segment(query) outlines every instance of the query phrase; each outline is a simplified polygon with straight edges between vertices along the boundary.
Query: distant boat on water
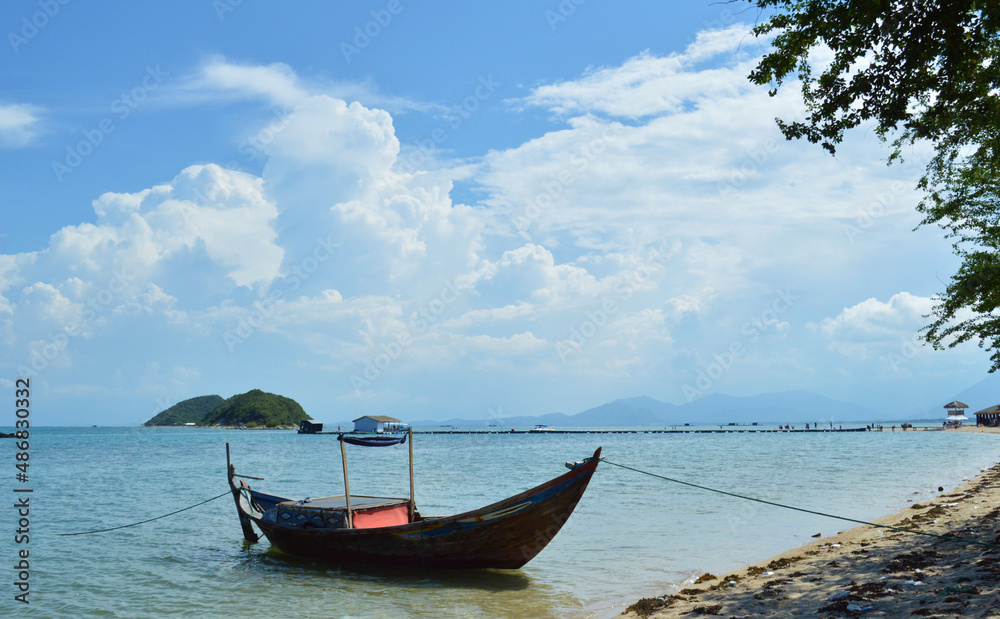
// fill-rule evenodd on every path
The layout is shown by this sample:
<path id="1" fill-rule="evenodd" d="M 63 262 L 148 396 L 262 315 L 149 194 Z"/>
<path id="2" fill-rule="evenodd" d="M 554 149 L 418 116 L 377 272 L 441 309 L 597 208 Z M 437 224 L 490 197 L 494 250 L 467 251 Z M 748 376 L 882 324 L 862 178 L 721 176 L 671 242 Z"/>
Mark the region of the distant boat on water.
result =
<path id="1" fill-rule="evenodd" d="M 318 434 L 323 433 L 323 428 L 324 426 L 322 422 L 318 422 L 311 420 L 302 420 L 299 425 L 298 434 Z"/>
<path id="2" fill-rule="evenodd" d="M 553 427 L 542 424 L 538 424 L 528 432 L 534 433 L 553 432 L 556 430 Z"/>

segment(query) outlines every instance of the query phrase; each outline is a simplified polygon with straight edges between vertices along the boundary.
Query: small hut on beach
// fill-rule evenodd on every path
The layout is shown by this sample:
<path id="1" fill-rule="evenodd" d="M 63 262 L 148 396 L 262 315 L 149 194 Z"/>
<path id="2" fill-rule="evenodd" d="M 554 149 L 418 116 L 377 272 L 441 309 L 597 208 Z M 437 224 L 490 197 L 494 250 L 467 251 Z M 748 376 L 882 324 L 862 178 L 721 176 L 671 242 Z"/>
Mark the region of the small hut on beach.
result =
<path id="1" fill-rule="evenodd" d="M 1000 405 L 995 405 L 979 411 L 975 413 L 978 425 L 986 427 L 996 427 L 1000 426 Z"/>
<path id="2" fill-rule="evenodd" d="M 947 414 L 950 419 L 954 418 L 957 420 L 965 420 L 968 418 L 964 416 L 964 410 L 970 407 L 966 404 L 956 400 L 945 405 L 944 407 L 948 412 Z"/>
<path id="3" fill-rule="evenodd" d="M 962 425 L 962 421 L 969 419 L 964 414 L 964 410 L 969 408 L 967 404 L 956 400 L 945 405 L 944 408 L 948 411 L 945 425 L 950 426 L 957 427 Z"/>

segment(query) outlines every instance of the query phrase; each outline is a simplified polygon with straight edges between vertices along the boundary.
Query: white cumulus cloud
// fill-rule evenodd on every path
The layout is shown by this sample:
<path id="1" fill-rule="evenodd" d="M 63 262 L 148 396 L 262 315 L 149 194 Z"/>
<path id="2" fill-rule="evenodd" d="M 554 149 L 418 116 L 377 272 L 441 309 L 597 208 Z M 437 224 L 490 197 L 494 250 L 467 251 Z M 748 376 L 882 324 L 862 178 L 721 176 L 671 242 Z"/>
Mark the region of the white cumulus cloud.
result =
<path id="1" fill-rule="evenodd" d="M 914 295 L 904 291 L 894 295 L 884 302 L 872 297 L 845 309 L 834 317 L 824 318 L 818 325 L 820 332 L 829 339 L 830 347 L 839 352 L 864 358 L 883 352 L 888 348 L 898 347 L 900 342 L 910 341 L 926 323 L 926 318 L 933 306 L 933 299 Z"/>

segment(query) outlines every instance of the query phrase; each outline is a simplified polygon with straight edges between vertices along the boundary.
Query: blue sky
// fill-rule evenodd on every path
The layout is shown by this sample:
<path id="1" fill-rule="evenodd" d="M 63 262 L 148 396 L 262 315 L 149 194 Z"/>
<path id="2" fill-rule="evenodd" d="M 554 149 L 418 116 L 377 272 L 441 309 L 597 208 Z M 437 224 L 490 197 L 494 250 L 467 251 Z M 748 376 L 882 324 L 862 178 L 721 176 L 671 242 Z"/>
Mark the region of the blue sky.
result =
<path id="1" fill-rule="evenodd" d="M 138 424 L 181 398 L 261 388 L 295 398 L 317 419 L 333 421 L 379 412 L 405 418 L 481 418 L 577 411 L 621 397 L 644 395 L 679 404 L 715 392 L 740 395 L 802 389 L 853 402 L 905 411 L 934 409 L 986 375 L 987 358 L 974 344 L 941 353 L 920 345 L 917 333 L 957 262 L 938 229 L 916 227 L 914 186 L 926 154 L 914 148 L 903 165 L 885 166 L 886 147 L 868 130 L 855 130 L 834 159 L 814 145 L 784 142 L 773 121 L 802 114 L 794 82 L 773 98 L 744 79 L 767 44 L 748 33 L 756 14 L 725 3 L 575 1 L 483 3 L 393 1 L 277 4 L 243 0 L 124 3 L 43 1 L 5 3 L 0 10 L 0 170 L 0 338 L 0 385 L 10 388 L 22 373 L 31 376 L 36 424 Z"/>

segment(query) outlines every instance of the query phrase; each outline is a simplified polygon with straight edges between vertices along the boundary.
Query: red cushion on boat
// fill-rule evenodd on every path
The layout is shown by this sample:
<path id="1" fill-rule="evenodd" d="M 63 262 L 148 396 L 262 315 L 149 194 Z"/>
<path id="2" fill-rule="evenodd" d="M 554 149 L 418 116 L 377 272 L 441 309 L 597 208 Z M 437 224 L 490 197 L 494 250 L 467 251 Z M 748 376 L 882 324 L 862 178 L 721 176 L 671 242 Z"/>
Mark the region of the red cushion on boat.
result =
<path id="1" fill-rule="evenodd" d="M 355 529 L 370 528 L 375 528 L 408 524 L 409 520 L 408 505 L 402 504 L 353 512 L 353 525 Z"/>

